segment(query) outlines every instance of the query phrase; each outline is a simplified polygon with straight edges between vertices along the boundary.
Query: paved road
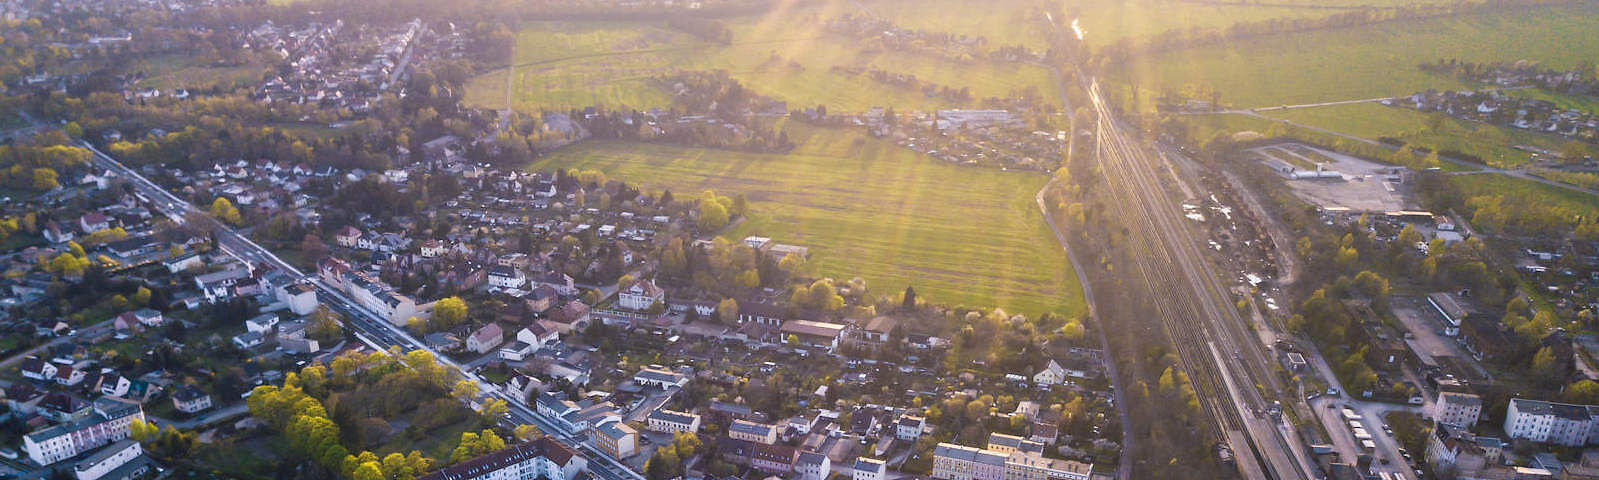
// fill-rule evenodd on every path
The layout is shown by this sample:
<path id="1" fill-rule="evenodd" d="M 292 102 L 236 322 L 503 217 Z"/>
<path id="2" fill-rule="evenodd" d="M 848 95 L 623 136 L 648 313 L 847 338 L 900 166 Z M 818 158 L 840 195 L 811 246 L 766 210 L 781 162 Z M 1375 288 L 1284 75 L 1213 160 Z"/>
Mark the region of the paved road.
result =
<path id="1" fill-rule="evenodd" d="M 484 398 L 497 398 L 505 401 L 510 408 L 505 425 L 532 424 L 582 453 L 588 459 L 591 472 L 603 480 L 643 480 L 642 476 L 587 444 L 583 433 L 559 428 L 518 399 L 501 392 L 498 387 L 471 373 L 458 364 L 412 337 L 398 326 L 389 323 L 381 316 L 360 306 L 344 295 L 312 276 L 308 276 L 251 240 L 220 224 L 214 229 L 221 250 L 251 265 L 275 267 L 296 278 L 311 280 L 316 287 L 319 299 L 323 304 L 344 316 L 347 328 L 352 328 L 358 339 L 381 352 L 395 346 L 407 351 L 420 349 L 431 352 L 439 363 L 454 371 L 459 375 L 478 384 Z M 115 171 L 132 182 L 138 193 L 152 202 L 161 213 L 180 223 L 186 222 L 185 214 L 199 210 L 87 143 L 81 145 L 94 152 L 93 160 L 98 166 Z"/>
<path id="2" fill-rule="evenodd" d="M 179 421 L 148 415 L 146 416 L 149 421 L 157 426 L 162 427 L 169 425 L 181 430 L 186 430 L 209 425 L 248 414 L 248 405 L 241 401 L 228 406 L 203 413 L 199 416 Z"/>
<path id="3" fill-rule="evenodd" d="M 0 368 L 6 368 L 30 356 L 32 356 L 53 346 L 75 340 L 81 337 L 88 336 L 95 334 L 104 329 L 110 328 L 116 318 L 112 318 L 89 326 L 78 332 L 78 335 L 68 336 L 60 336 L 50 341 L 25 351 L 19 353 L 0 361 Z"/>

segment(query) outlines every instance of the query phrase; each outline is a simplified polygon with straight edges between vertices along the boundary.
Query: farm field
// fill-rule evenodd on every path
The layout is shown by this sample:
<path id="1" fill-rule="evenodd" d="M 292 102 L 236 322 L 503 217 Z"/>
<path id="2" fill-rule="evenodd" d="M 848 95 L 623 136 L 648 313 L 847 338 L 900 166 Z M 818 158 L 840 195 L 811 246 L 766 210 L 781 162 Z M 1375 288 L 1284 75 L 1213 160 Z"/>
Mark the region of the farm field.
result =
<path id="1" fill-rule="evenodd" d="M 1435 120 L 1437 129 L 1429 127 L 1429 117 L 1436 115 L 1410 109 L 1386 106 L 1376 103 L 1362 103 L 1264 112 L 1267 116 L 1374 140 L 1386 136 L 1400 139 L 1409 144 L 1444 150 L 1454 150 L 1477 156 L 1490 165 L 1502 167 L 1514 167 L 1526 162 L 1530 154 L 1512 147 L 1518 145 L 1528 145 L 1557 150 L 1566 142 L 1556 137 L 1492 125 L 1455 119 L 1441 114 Z"/>
<path id="2" fill-rule="evenodd" d="M 850 39 L 820 31 L 818 21 L 858 10 L 827 5 L 790 12 L 783 9 L 761 17 L 743 17 L 726 21 L 734 37 L 732 45 L 711 43 L 667 29 L 664 22 L 534 22 L 519 31 L 511 100 L 515 109 L 567 109 L 597 104 L 637 108 L 670 107 L 671 95 L 657 78 L 684 70 L 724 70 L 755 92 L 789 102 L 791 107 L 826 105 L 831 111 L 858 112 L 873 106 L 891 106 L 902 111 L 974 106 L 983 98 L 1009 96 L 1033 87 L 1049 102 L 1056 102 L 1050 70 L 1038 65 L 975 60 L 961 61 L 923 55 L 906 55 L 860 48 Z M 921 83 L 968 89 L 973 100 L 962 105 L 924 95 L 920 90 L 881 83 L 865 75 L 834 71 L 834 67 L 876 69 L 915 76 Z M 506 101 L 506 68 L 475 77 L 469 84 L 464 99 L 471 106 L 503 108 Z"/>
<path id="3" fill-rule="evenodd" d="M 1220 103 L 1233 107 L 1258 107 L 1406 95 L 1428 89 L 1472 89 L 1452 77 L 1428 74 L 1417 68 L 1418 64 L 1449 58 L 1473 62 L 1533 60 L 1549 68 L 1566 69 L 1593 58 L 1586 53 L 1599 50 L 1599 36 L 1589 34 L 1599 29 L 1599 5 L 1583 5 L 1535 8 L 1519 12 L 1489 13 L 1260 37 L 1232 43 L 1168 52 L 1134 60 L 1113 75 L 1123 81 L 1122 97 L 1126 98 L 1125 83 L 1131 77 L 1141 90 L 1141 108 L 1148 109 L 1161 91 L 1177 91 L 1187 85 L 1207 86 L 1220 94 Z"/>
<path id="4" fill-rule="evenodd" d="M 818 274 L 846 279 L 861 275 L 875 293 L 894 294 L 911 284 L 923 298 L 942 303 L 1003 308 L 1032 316 L 1047 310 L 1070 315 L 1085 311 L 1078 282 L 1034 203 L 1034 195 L 1048 180 L 1046 176 L 953 166 L 856 133 L 789 125 L 789 133 L 800 147 L 786 155 L 742 153 L 612 141 L 589 141 L 561 150 L 532 164 L 531 170 L 566 168 L 597 169 L 617 177 L 642 181 L 644 188 L 666 188 L 688 195 L 710 188 L 725 194 L 743 193 L 751 200 L 751 218 L 723 235 L 733 240 L 754 234 L 809 247 Z"/>

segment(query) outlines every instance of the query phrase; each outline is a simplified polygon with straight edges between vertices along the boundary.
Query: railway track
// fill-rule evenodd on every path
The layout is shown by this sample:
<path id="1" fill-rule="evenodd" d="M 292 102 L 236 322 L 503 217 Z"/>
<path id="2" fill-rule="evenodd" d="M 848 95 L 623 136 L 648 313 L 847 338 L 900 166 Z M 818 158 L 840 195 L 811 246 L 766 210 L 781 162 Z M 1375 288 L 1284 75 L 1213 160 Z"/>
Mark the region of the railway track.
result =
<path id="1" fill-rule="evenodd" d="M 1271 358 L 1259 341 L 1244 325 L 1230 295 L 1209 264 L 1204 252 L 1195 244 L 1191 225 L 1180 216 L 1180 207 L 1164 187 L 1159 175 L 1162 159 L 1156 159 L 1129 138 L 1115 122 L 1094 82 L 1088 88 L 1093 106 L 1099 114 L 1096 123 L 1096 154 L 1112 198 L 1118 198 L 1127 233 L 1125 246 L 1134 255 L 1135 278 L 1152 295 L 1161 326 L 1177 354 L 1179 366 L 1187 372 L 1202 407 L 1215 421 L 1206 423 L 1210 432 L 1232 445 L 1241 471 L 1250 477 L 1301 478 L 1309 475 L 1283 455 L 1280 436 L 1262 432 L 1259 414 L 1269 405 L 1259 389 L 1281 394 L 1280 380 L 1271 374 Z M 1213 346 L 1223 349 L 1213 354 Z"/>

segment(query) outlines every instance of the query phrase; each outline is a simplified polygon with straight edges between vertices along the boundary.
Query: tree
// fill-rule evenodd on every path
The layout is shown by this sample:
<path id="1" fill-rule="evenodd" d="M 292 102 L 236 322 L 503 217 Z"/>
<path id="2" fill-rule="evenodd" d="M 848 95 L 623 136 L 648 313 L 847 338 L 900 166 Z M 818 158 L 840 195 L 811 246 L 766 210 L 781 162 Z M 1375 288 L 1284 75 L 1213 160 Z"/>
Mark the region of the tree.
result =
<path id="1" fill-rule="evenodd" d="M 739 312 L 739 306 L 736 300 L 732 298 L 725 298 L 718 304 L 716 313 L 719 321 L 725 325 L 736 325 Z"/>
<path id="2" fill-rule="evenodd" d="M 36 190 L 52 190 L 59 187 L 58 176 L 57 172 L 51 168 L 43 167 L 33 169 L 32 174 L 32 188 Z"/>
<path id="3" fill-rule="evenodd" d="M 238 226 L 242 221 L 240 213 L 233 205 L 230 201 L 223 197 L 217 197 L 212 203 L 209 209 L 210 214 L 214 217 L 228 224 Z"/>
<path id="4" fill-rule="evenodd" d="M 698 225 L 705 231 L 716 231 L 727 225 L 729 221 L 729 213 L 726 208 L 718 202 L 704 200 L 702 199 L 698 208 Z"/>
<path id="5" fill-rule="evenodd" d="M 490 398 L 482 404 L 478 412 L 482 416 L 484 424 L 493 426 L 497 421 L 508 413 L 509 409 L 507 402 L 497 398 Z"/>
<path id="6" fill-rule="evenodd" d="M 447 329 L 459 324 L 465 320 L 467 315 L 467 308 L 464 302 L 459 297 L 451 296 L 438 300 L 434 305 L 430 320 L 433 327 L 440 330 Z"/>
<path id="7" fill-rule="evenodd" d="M 514 430 L 514 435 L 517 440 L 522 441 L 529 441 L 543 434 L 542 433 L 537 426 L 530 424 L 523 424 L 517 426 Z"/>
<path id="8" fill-rule="evenodd" d="M 1567 403 L 1589 405 L 1599 403 L 1599 383 L 1592 380 L 1584 379 L 1568 385 L 1562 395 L 1562 400 Z"/>
<path id="9" fill-rule="evenodd" d="M 325 342 L 332 343 L 343 336 L 343 328 L 340 315 L 323 306 L 319 306 L 310 316 L 310 322 L 308 330 L 308 335 L 319 342 Z"/>
<path id="10" fill-rule="evenodd" d="M 905 310 L 915 310 L 917 299 L 917 295 L 913 287 L 907 286 L 902 296 L 901 308 Z"/>
<path id="11" fill-rule="evenodd" d="M 466 379 L 462 379 L 457 381 L 451 391 L 450 395 L 459 401 L 464 402 L 469 402 L 476 398 L 479 392 L 479 387 L 477 383 Z"/>
<path id="12" fill-rule="evenodd" d="M 1073 319 L 1060 328 L 1060 333 L 1064 339 L 1075 342 L 1080 341 L 1085 337 L 1086 332 L 1085 328 L 1080 321 Z"/>

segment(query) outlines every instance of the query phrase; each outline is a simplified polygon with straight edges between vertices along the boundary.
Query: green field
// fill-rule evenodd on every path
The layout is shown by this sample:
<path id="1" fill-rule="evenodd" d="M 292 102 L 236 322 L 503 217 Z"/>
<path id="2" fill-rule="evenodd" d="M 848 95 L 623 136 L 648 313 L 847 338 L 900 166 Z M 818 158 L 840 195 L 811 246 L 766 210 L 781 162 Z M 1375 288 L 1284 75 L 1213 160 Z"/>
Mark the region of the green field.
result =
<path id="1" fill-rule="evenodd" d="M 1548 68 L 1567 69 L 1594 58 L 1592 53 L 1599 49 L 1599 5 L 1585 4 L 1576 6 L 1535 8 L 1520 12 L 1479 14 L 1435 19 L 1383 23 L 1375 25 L 1259 37 L 1232 43 L 1181 50 L 1135 59 L 1112 75 L 1124 84 L 1130 79 L 1142 89 L 1141 103 L 1150 103 L 1162 91 L 1178 91 L 1186 85 L 1204 85 L 1217 91 L 1223 104 L 1235 107 L 1256 107 L 1406 95 L 1428 89 L 1472 89 L 1452 77 L 1427 74 L 1416 67 L 1422 63 L 1452 58 L 1470 62 L 1533 60 Z"/>
<path id="2" fill-rule="evenodd" d="M 1576 191 L 1498 174 L 1454 175 L 1449 181 L 1457 186 L 1467 198 L 1479 196 L 1504 196 L 1507 200 L 1506 204 L 1534 204 L 1552 207 L 1588 218 L 1599 217 L 1599 197 Z"/>
<path id="3" fill-rule="evenodd" d="M 1557 150 L 1565 141 L 1557 137 L 1492 125 L 1455 119 L 1441 114 L 1431 114 L 1411 109 L 1385 106 L 1377 103 L 1362 103 L 1264 112 L 1268 116 L 1351 135 L 1372 139 L 1385 136 L 1402 139 L 1408 143 L 1426 147 L 1458 151 L 1478 156 L 1491 165 L 1503 167 L 1514 167 L 1526 162 L 1529 156 L 1527 152 L 1514 149 L 1514 145 L 1528 145 Z M 1434 130 L 1429 125 L 1428 117 L 1439 115 Z"/>
<path id="4" fill-rule="evenodd" d="M 1220 29 L 1239 23 L 1295 18 L 1319 18 L 1349 11 L 1345 7 L 1367 6 L 1386 7 L 1400 4 L 1443 3 L 1406 0 L 1273 1 L 1266 4 L 1221 3 L 1174 0 L 1074 0 L 1059 3 L 1059 10 L 1068 15 L 1077 12 L 1080 27 L 1085 31 L 1084 39 L 1091 47 L 1109 45 L 1124 39 L 1152 36 L 1171 31 L 1187 31 L 1193 29 Z M 880 0 L 860 2 L 874 14 L 890 19 L 901 27 L 987 38 L 990 46 L 1023 45 L 1040 51 L 1048 47 L 1045 35 L 1066 33 L 1072 18 L 1054 19 L 1060 31 L 1051 31 L 1041 8 L 1043 2 L 1009 0 L 982 2 L 959 0 Z"/>
<path id="5" fill-rule="evenodd" d="M 822 31 L 818 23 L 848 13 L 859 13 L 858 7 L 833 3 L 795 10 L 779 9 L 766 14 L 725 20 L 734 37 L 732 45 L 710 43 L 672 30 L 663 22 L 532 22 L 519 30 L 511 103 L 517 109 L 567 109 L 592 105 L 640 108 L 671 107 L 671 95 L 657 78 L 680 71 L 724 70 L 755 92 L 789 102 L 791 109 L 825 104 L 831 111 L 858 112 L 877 105 L 905 111 L 976 105 L 982 98 L 1011 96 L 1031 87 L 1053 104 L 1055 88 L 1049 70 L 1040 65 L 953 59 L 861 48 L 854 40 Z M 968 89 L 973 100 L 963 105 L 923 95 L 920 90 L 880 83 L 862 75 L 833 71 L 833 67 L 876 69 L 915 76 L 921 83 Z M 498 69 L 476 77 L 468 85 L 465 102 L 478 107 L 504 108 L 506 100 L 508 70 Z"/>
<path id="6" fill-rule="evenodd" d="M 556 152 L 529 167 L 536 170 L 563 168 L 599 169 L 615 177 L 642 181 L 645 188 L 669 188 L 683 196 L 711 188 L 726 194 L 745 193 L 751 201 L 751 218 L 724 235 L 730 238 L 758 235 L 809 247 L 819 274 L 840 278 L 863 277 L 877 294 L 896 294 L 910 284 L 930 302 L 999 307 L 1033 316 L 1045 310 L 1074 315 L 1085 311 L 1080 286 L 1039 212 L 1033 197 L 1048 177 L 989 169 L 957 167 L 855 133 L 790 125 L 790 136 L 801 146 L 787 155 L 756 154 L 609 141 L 589 141 Z"/>

